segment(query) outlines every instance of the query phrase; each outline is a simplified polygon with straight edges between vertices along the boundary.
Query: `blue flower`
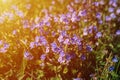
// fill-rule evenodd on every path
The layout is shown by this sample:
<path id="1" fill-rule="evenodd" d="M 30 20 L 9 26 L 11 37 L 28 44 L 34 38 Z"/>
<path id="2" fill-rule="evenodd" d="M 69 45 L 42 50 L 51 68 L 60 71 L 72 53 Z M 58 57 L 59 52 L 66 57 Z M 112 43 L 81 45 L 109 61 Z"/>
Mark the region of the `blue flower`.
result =
<path id="1" fill-rule="evenodd" d="M 52 48 L 56 48 L 57 46 L 56 42 L 52 42 L 54 43 L 51 43 Z"/>
<path id="2" fill-rule="evenodd" d="M 55 52 L 60 52 L 60 49 L 54 41 L 52 44 L 51 42 L 52 51 Z"/>
<path id="3" fill-rule="evenodd" d="M 75 78 L 72 80 L 84 80 L 81 78 Z"/>
<path id="4" fill-rule="evenodd" d="M 58 54 L 62 57 L 66 55 L 65 54 L 64 51 L 60 51 L 60 54 Z"/>
<path id="5" fill-rule="evenodd" d="M 86 57 L 83 53 L 80 58 L 82 61 L 86 60 Z"/>
<path id="6" fill-rule="evenodd" d="M 67 32 L 64 30 L 65 31 L 61 31 L 61 35 L 64 37 L 65 36 L 67 36 Z"/>
<path id="7" fill-rule="evenodd" d="M 115 69 L 114 66 L 110 66 L 109 69 L 109 71 L 113 71 Z"/>
<path id="8" fill-rule="evenodd" d="M 69 54 L 66 55 L 66 59 L 67 61 L 71 60 L 72 56 Z"/>
<path id="9" fill-rule="evenodd" d="M 79 44 L 77 45 L 81 44 L 81 39 L 79 39 L 77 35 L 74 35 L 70 40 L 71 44 Z"/>
<path id="10" fill-rule="evenodd" d="M 86 48 L 87 51 L 91 52 L 93 50 L 91 46 L 87 45 Z"/>
<path id="11" fill-rule="evenodd" d="M 88 32 L 91 34 L 93 30 L 93 28 L 92 30 L 93 26 L 91 26 L 88 28 Z"/>
<path id="12" fill-rule="evenodd" d="M 97 13 L 96 14 L 96 18 L 99 19 L 101 18 L 101 13 L 99 12 Z"/>
<path id="13" fill-rule="evenodd" d="M 116 35 L 120 35 L 120 30 L 117 30 L 116 33 Z"/>
<path id="14" fill-rule="evenodd" d="M 96 33 L 97 31 L 97 27 L 95 26 L 93 26 L 93 29 Z"/>
<path id="15" fill-rule="evenodd" d="M 96 38 L 100 38 L 102 36 L 101 32 L 100 32 L 96 33 L 95 39 Z"/>
<path id="16" fill-rule="evenodd" d="M 118 58 L 115 56 L 112 58 L 112 62 L 118 62 Z"/>

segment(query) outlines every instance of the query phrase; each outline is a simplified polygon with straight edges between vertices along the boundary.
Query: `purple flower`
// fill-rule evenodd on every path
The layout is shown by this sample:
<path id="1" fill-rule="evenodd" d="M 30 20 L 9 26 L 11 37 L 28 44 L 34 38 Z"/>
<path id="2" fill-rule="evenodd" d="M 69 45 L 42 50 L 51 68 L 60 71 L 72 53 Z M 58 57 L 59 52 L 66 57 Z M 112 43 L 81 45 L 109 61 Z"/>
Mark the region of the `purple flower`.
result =
<path id="1" fill-rule="evenodd" d="M 29 59 L 27 60 L 32 60 L 33 58 L 32 54 L 28 53 L 30 52 L 25 51 L 24 54 L 24 58 Z"/>
<path id="2" fill-rule="evenodd" d="M 60 49 L 54 41 L 52 44 L 51 42 L 52 51 L 55 52 L 60 52 Z"/>
<path id="3" fill-rule="evenodd" d="M 49 47 L 46 47 L 46 53 L 49 53 Z"/>
<path id="4" fill-rule="evenodd" d="M 45 24 L 46 26 L 50 26 L 52 24 L 50 22 L 46 22 Z"/>
<path id="5" fill-rule="evenodd" d="M 64 37 L 65 36 L 67 36 L 67 32 L 64 30 L 65 31 L 61 31 L 61 35 Z"/>
<path id="6" fill-rule="evenodd" d="M 99 12 L 97 13 L 96 14 L 96 18 L 99 19 L 101 18 L 101 13 Z"/>
<path id="7" fill-rule="evenodd" d="M 73 12 L 75 10 L 69 5 L 68 4 L 67 8 L 69 12 Z"/>
<path id="8" fill-rule="evenodd" d="M 111 5 L 117 2 L 117 0 L 109 0 L 109 5 Z"/>
<path id="9" fill-rule="evenodd" d="M 82 80 L 82 78 L 75 78 L 72 80 Z"/>
<path id="10" fill-rule="evenodd" d="M 39 24 L 40 28 L 41 27 L 45 24 L 44 23 L 42 20 Z"/>
<path id="11" fill-rule="evenodd" d="M 116 15 L 113 13 L 111 13 L 110 16 L 113 20 L 114 19 L 116 18 Z"/>
<path id="12" fill-rule="evenodd" d="M 78 45 L 78 50 L 82 50 L 82 45 Z"/>
<path id="13" fill-rule="evenodd" d="M 95 6 L 99 6 L 99 2 L 95 2 L 93 3 Z"/>
<path id="14" fill-rule="evenodd" d="M 27 4 L 26 7 L 26 9 L 30 9 L 31 8 L 31 4 Z"/>
<path id="15" fill-rule="evenodd" d="M 111 7 L 109 8 L 108 9 L 109 12 L 113 12 L 114 10 L 115 9 Z"/>
<path id="16" fill-rule="evenodd" d="M 30 47 L 31 49 L 34 48 L 35 43 L 34 42 L 30 42 Z"/>
<path id="17" fill-rule="evenodd" d="M 105 4 L 104 0 L 100 0 L 99 2 L 102 6 L 103 5 Z"/>
<path id="18" fill-rule="evenodd" d="M 84 36 L 88 35 L 88 30 L 86 26 L 83 31 L 83 35 L 86 35 Z"/>
<path id="19" fill-rule="evenodd" d="M 95 26 L 93 26 L 93 29 L 96 33 L 97 31 L 97 27 Z"/>
<path id="20" fill-rule="evenodd" d="M 118 62 L 118 59 L 115 55 L 112 59 L 112 62 L 116 62 L 114 63 Z"/>
<path id="21" fill-rule="evenodd" d="M 116 11 L 117 14 L 120 14 L 120 9 L 119 7 Z"/>
<path id="22" fill-rule="evenodd" d="M 98 23 L 101 24 L 104 22 L 102 20 L 98 20 Z"/>
<path id="23" fill-rule="evenodd" d="M 58 38 L 58 40 L 60 43 L 63 42 L 63 36 L 61 34 Z"/>
<path id="24" fill-rule="evenodd" d="M 86 57 L 83 53 L 80 58 L 82 61 L 86 60 Z"/>
<path id="25" fill-rule="evenodd" d="M 76 35 L 75 35 L 71 38 L 70 42 L 71 40 L 71 44 L 76 44 L 77 39 L 78 39 Z"/>
<path id="26" fill-rule="evenodd" d="M 1 41 L 0 39 L 0 45 L 4 44 L 3 43 L 2 39 Z"/>
<path id="27" fill-rule="evenodd" d="M 23 18 L 24 17 L 24 13 L 22 11 L 18 10 L 17 12 L 16 10 L 16 13 L 19 17 Z"/>
<path id="28" fill-rule="evenodd" d="M 7 51 L 4 47 L 2 48 L 0 48 L 0 53 L 6 53 Z"/>
<path id="29" fill-rule="evenodd" d="M 101 32 L 97 32 L 95 38 L 99 38 L 103 35 L 102 34 Z"/>
<path id="30" fill-rule="evenodd" d="M 116 35 L 120 35 L 120 30 L 117 30 L 116 33 Z"/>
<path id="31" fill-rule="evenodd" d="M 18 32 L 15 30 L 13 30 L 12 33 L 14 35 Z"/>
<path id="32" fill-rule="evenodd" d="M 60 16 L 60 22 L 64 22 L 64 21 L 66 18 L 67 17 L 63 14 L 61 15 Z"/>
<path id="33" fill-rule="evenodd" d="M 39 36 L 36 36 L 35 38 L 35 42 L 39 42 Z"/>
<path id="34" fill-rule="evenodd" d="M 44 61 L 46 57 L 46 54 L 42 54 L 40 58 L 42 58 L 40 59 Z"/>
<path id="35" fill-rule="evenodd" d="M 69 42 L 70 40 L 69 39 L 65 39 L 63 43 L 69 45 L 70 43 Z"/>
<path id="36" fill-rule="evenodd" d="M 66 32 L 68 30 L 70 30 L 70 26 L 67 26 L 66 24 L 65 28 Z"/>
<path id="37" fill-rule="evenodd" d="M 115 69 L 114 66 L 110 66 L 109 69 L 109 71 L 113 71 Z"/>
<path id="38" fill-rule="evenodd" d="M 52 48 L 56 48 L 57 46 L 56 42 L 52 42 L 54 43 L 51 43 Z"/>
<path id="39" fill-rule="evenodd" d="M 86 10 L 81 10 L 83 11 L 79 11 L 78 16 L 86 16 L 87 12 Z"/>
<path id="40" fill-rule="evenodd" d="M 93 50 L 91 46 L 89 45 L 87 45 L 86 48 L 87 51 L 91 52 Z"/>
<path id="41" fill-rule="evenodd" d="M 107 16 L 105 17 L 106 21 L 110 21 L 111 19 L 111 17 L 109 16 Z"/>
<path id="42" fill-rule="evenodd" d="M 80 3 L 80 0 L 74 0 L 75 3 Z"/>
<path id="43" fill-rule="evenodd" d="M 69 54 L 66 55 L 66 60 L 68 61 L 72 59 L 72 56 Z"/>
<path id="44" fill-rule="evenodd" d="M 62 63 L 66 61 L 62 59 L 64 58 L 63 57 L 59 57 L 58 60 L 58 62 Z"/>
<path id="45" fill-rule="evenodd" d="M 57 32 L 52 31 L 51 35 L 52 33 L 52 37 L 55 37 L 56 33 Z"/>
<path id="46" fill-rule="evenodd" d="M 78 14 L 75 12 L 73 12 L 71 19 L 72 22 L 75 22 L 80 20 L 80 17 L 76 15 Z"/>
<path id="47" fill-rule="evenodd" d="M 58 22 L 59 18 L 58 20 L 58 17 L 54 16 L 54 22 Z"/>
<path id="48" fill-rule="evenodd" d="M 58 54 L 62 57 L 66 56 L 65 55 L 64 51 L 60 51 L 60 54 Z"/>
<path id="49" fill-rule="evenodd" d="M 6 49 L 8 49 L 10 45 L 6 43 L 4 45 L 5 50 Z"/>
<path id="50" fill-rule="evenodd" d="M 93 29 L 93 26 L 91 26 L 88 28 L 88 32 L 91 33 L 92 33 Z"/>
<path id="51" fill-rule="evenodd" d="M 29 24 L 28 20 L 24 20 L 22 21 L 23 25 L 23 28 L 28 28 Z"/>
<path id="52" fill-rule="evenodd" d="M 36 36 L 35 41 L 36 42 L 41 44 L 39 45 L 46 45 L 47 43 L 47 41 L 44 36 Z"/>
<path id="53" fill-rule="evenodd" d="M 69 12 L 66 14 L 67 18 L 71 18 L 71 15 L 73 15 Z"/>

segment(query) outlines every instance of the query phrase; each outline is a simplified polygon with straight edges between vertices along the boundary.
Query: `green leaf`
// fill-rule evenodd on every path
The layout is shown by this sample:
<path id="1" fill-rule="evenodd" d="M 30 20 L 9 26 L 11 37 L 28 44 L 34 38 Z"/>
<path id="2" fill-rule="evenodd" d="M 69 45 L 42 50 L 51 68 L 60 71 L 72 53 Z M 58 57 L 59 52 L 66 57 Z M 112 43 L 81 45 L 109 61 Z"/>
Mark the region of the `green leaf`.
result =
<path id="1" fill-rule="evenodd" d="M 77 70 L 73 69 L 72 72 L 73 74 L 77 73 Z"/>
<path id="2" fill-rule="evenodd" d="M 54 77 L 56 78 L 52 78 L 49 80 L 62 80 L 60 78 Z"/>
<path id="3" fill-rule="evenodd" d="M 28 78 L 25 79 L 27 80 L 32 80 L 32 79 L 28 77 Z"/>
<path id="4" fill-rule="evenodd" d="M 118 44 L 117 47 L 120 48 L 120 44 Z"/>
<path id="5" fill-rule="evenodd" d="M 44 76 L 44 72 L 41 70 L 37 70 L 38 74 L 37 80 L 38 79 L 39 79 Z"/>
<path id="6" fill-rule="evenodd" d="M 26 66 L 27 64 L 27 60 L 23 58 L 23 59 L 20 70 L 19 71 L 17 75 L 18 80 L 22 80 L 25 75 L 24 76 Z"/>
<path id="7" fill-rule="evenodd" d="M 65 74 L 68 72 L 68 68 L 66 66 L 63 71 L 64 75 Z"/>

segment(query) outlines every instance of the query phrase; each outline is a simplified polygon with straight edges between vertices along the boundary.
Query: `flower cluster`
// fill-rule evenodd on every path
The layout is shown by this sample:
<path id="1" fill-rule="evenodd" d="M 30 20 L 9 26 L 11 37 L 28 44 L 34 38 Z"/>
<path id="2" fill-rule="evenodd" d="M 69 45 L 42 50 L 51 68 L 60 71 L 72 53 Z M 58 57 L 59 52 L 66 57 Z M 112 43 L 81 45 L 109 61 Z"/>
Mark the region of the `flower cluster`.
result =
<path id="1" fill-rule="evenodd" d="M 19 65 L 22 65 L 23 61 L 16 59 L 16 63 L 14 60 L 14 55 L 21 56 L 22 60 L 26 60 L 29 62 L 27 63 L 29 67 L 26 67 L 26 71 L 34 67 L 36 67 L 44 72 L 45 71 L 44 76 L 40 76 L 40 79 L 44 79 L 46 78 L 43 78 L 48 76 L 47 71 L 55 74 L 55 76 L 58 76 L 58 74 L 64 79 L 63 73 L 70 74 L 70 72 L 73 76 L 76 71 L 77 73 L 76 68 L 79 72 L 80 68 L 89 68 L 85 66 L 90 61 L 91 64 L 89 64 L 91 67 L 92 63 L 94 68 L 96 63 L 92 62 L 97 59 L 95 57 L 99 55 L 101 47 L 103 51 L 107 49 L 106 45 L 109 46 L 106 42 L 110 43 L 113 41 L 110 42 L 111 34 L 112 38 L 120 35 L 120 28 L 114 29 L 120 21 L 120 5 L 118 0 L 96 0 L 98 1 L 90 0 L 58 0 L 42 1 L 44 0 L 38 1 L 26 0 L 22 2 L 22 3 L 18 1 L 14 2 L 5 2 L 9 4 L 14 3 L 5 7 L 9 8 L 8 9 L 3 11 L 4 12 L 0 12 L 0 24 L 2 32 L 0 34 L 0 53 L 5 53 L 9 55 L 11 60 L 11 64 L 20 69 Z M 114 63 L 118 62 L 118 59 L 115 55 L 112 60 Z M 114 65 L 108 68 L 111 72 L 114 68 Z M 22 62 L 18 65 L 16 65 L 18 61 Z M 100 45 L 104 45 L 105 43 L 105 48 Z M 51 66 L 55 68 L 56 69 L 51 69 Z M 92 72 L 91 72 L 86 75 L 88 75 L 92 74 Z M 3 1 L 1 4 L 5 4 Z M 80 79 L 80 77 L 77 79 L 76 77 L 76 80 Z M 4 8 L 0 8 L 1 10 Z"/>

